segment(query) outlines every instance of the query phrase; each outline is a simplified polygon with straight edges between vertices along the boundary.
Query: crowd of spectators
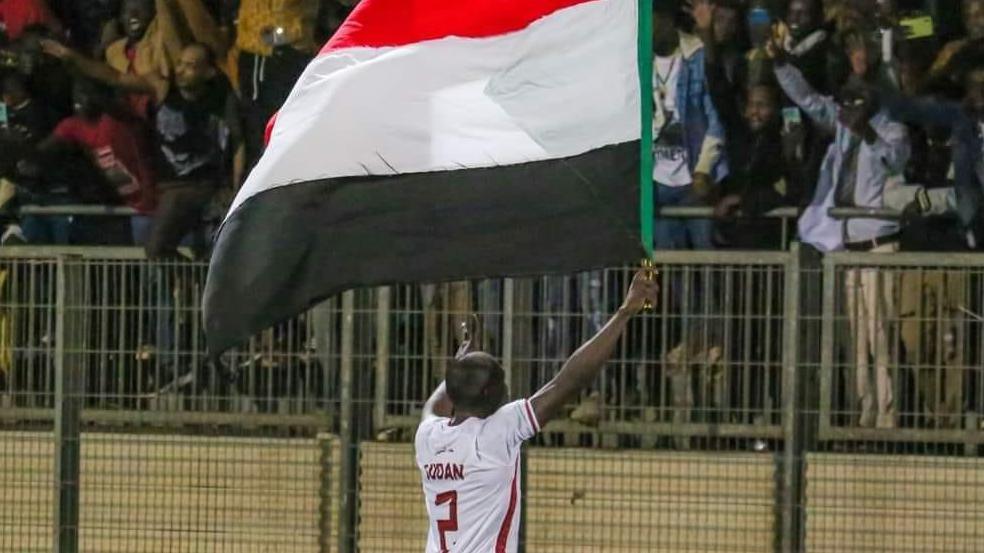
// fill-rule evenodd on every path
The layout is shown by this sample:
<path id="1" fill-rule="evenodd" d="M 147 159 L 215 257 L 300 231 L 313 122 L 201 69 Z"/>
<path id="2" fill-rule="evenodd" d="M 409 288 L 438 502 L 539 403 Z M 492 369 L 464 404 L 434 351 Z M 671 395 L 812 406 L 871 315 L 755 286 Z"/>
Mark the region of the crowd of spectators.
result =
<path id="1" fill-rule="evenodd" d="M 931 2 L 898 0 L 669 0 L 654 2 L 654 177 L 657 206 L 704 205 L 713 207 L 716 219 L 689 220 L 662 218 L 656 223 L 656 247 L 672 249 L 730 247 L 761 249 L 780 247 L 781 221 L 762 216 L 775 206 L 801 207 L 797 238 L 819 250 L 978 249 L 980 241 L 982 182 L 981 130 L 984 110 L 984 1 Z M 901 220 L 855 217 L 840 220 L 830 214 L 832 208 L 872 208 L 902 213 Z"/>
<path id="2" fill-rule="evenodd" d="M 796 235 L 800 242 L 821 252 L 974 251 L 982 246 L 982 193 L 984 189 L 984 0 L 941 1 L 871 0 L 659 0 L 653 3 L 654 88 L 653 175 L 657 207 L 707 205 L 716 217 L 692 220 L 660 218 L 655 227 L 656 249 L 779 248 L 783 222 L 764 216 L 778 206 L 799 207 Z M 965 376 L 964 316 L 970 287 L 966 273 L 848 269 L 843 276 L 841 300 L 852 338 L 849 357 L 862 427 L 893 428 L 898 422 L 896 368 L 901 362 L 917 369 L 922 404 L 937 422 L 959 420 Z M 674 410 L 684 421 L 692 407 L 692 365 L 716 366 L 725 342 L 714 334 L 714 324 L 705 324 L 700 342 L 682 341 L 664 357 L 671 375 L 681 382 L 672 392 Z M 671 297 L 675 304 L 712 304 L 721 284 L 712 278 L 694 278 L 689 298 Z M 920 367 L 934 367 L 928 381 Z M 724 306 L 710 305 L 708 312 L 718 312 Z M 687 289 L 671 281 L 670 289 Z"/>
<path id="3" fill-rule="evenodd" d="M 174 256 L 182 244 L 201 256 L 207 248 L 208 238 L 250 167 L 261 154 L 265 126 L 319 46 L 338 26 L 356 0 L 0 0 L 0 236 L 0 244 L 30 243 L 59 244 L 141 245 L 152 259 Z M 17 214 L 18 205 L 51 206 L 81 204 L 127 206 L 136 214 L 130 217 Z"/>
<path id="4" fill-rule="evenodd" d="M 982 68 L 984 5 L 981 0 L 662 0 L 654 1 L 653 174 L 657 207 L 702 205 L 713 209 L 714 219 L 656 218 L 654 243 L 658 249 L 774 248 L 783 246 L 782 220 L 763 216 L 779 205 L 802 208 L 797 237 L 823 251 L 847 248 L 976 249 L 980 241 Z M 321 42 L 339 25 L 355 0 L 0 0 L 0 86 L 5 110 L 0 111 L 0 228 L 4 242 L 144 244 L 152 257 L 172 255 L 179 242 L 205 249 L 209 231 L 261 150 L 265 126 Z M 138 213 L 130 221 L 98 217 L 13 217 L 17 203 L 35 205 L 94 203 L 126 205 Z M 904 213 L 903 220 L 832 218 L 830 207 L 892 208 Z"/>

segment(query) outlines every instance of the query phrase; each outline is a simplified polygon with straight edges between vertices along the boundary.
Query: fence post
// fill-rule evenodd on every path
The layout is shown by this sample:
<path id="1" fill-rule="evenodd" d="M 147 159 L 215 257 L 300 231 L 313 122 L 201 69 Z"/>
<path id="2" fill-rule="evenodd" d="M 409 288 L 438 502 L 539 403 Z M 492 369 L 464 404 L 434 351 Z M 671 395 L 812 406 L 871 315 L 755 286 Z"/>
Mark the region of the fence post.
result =
<path id="1" fill-rule="evenodd" d="M 341 496 L 339 518 L 339 553 L 356 552 L 357 494 L 357 474 L 358 452 L 353 428 L 355 413 L 353 402 L 354 394 L 354 292 L 350 290 L 342 293 L 342 320 L 340 354 L 340 409 L 339 432 L 340 458 L 340 490 Z"/>
<path id="2" fill-rule="evenodd" d="M 338 447 L 337 443 L 332 440 L 329 434 L 317 433 L 316 440 L 318 445 L 321 465 L 319 519 L 319 553 L 329 553 L 334 550 L 332 539 L 332 533 L 338 522 L 333 516 L 335 512 L 333 508 L 339 498 L 337 494 L 340 489 L 337 482 L 332 477 L 335 461 L 332 454 L 333 447 Z"/>
<path id="3" fill-rule="evenodd" d="M 837 290 L 837 266 L 828 256 L 823 259 L 823 297 L 821 310 L 822 316 L 820 372 L 819 423 L 818 438 L 822 439 L 831 426 L 833 380 L 835 368 L 835 355 L 837 327 L 835 323 Z"/>
<path id="4" fill-rule="evenodd" d="M 514 331 L 514 305 L 515 289 L 514 280 L 510 278 L 503 279 L 502 298 L 502 332 L 501 355 L 502 366 L 505 373 L 506 382 L 510 389 L 515 391 L 514 384 L 518 382 L 514 377 L 513 372 L 513 368 L 514 349 L 513 345 Z"/>
<path id="5" fill-rule="evenodd" d="M 782 415 L 782 429 L 784 444 L 781 485 L 781 552 L 786 553 L 796 553 L 802 550 L 803 519 L 801 506 L 803 497 L 804 443 L 800 430 L 803 426 L 799 398 L 801 393 L 799 360 L 800 328 L 800 317 L 802 290 L 801 262 L 803 253 L 799 244 L 793 244 L 785 270 L 783 319 L 784 323 L 783 350 L 782 362 L 783 366 L 782 395 L 783 402 Z"/>
<path id="6" fill-rule="evenodd" d="M 81 308 L 83 267 L 74 259 L 67 256 L 58 256 L 56 267 L 55 403 L 54 528 L 54 552 L 59 553 L 78 553 L 79 528 L 80 439 L 83 380 L 81 357 L 84 327 L 84 314 Z"/>
<path id="7" fill-rule="evenodd" d="M 391 286 L 377 288 L 376 330 L 375 375 L 375 389 L 373 407 L 373 420 L 374 428 L 379 429 L 384 428 L 386 413 L 386 403 L 389 366 L 390 324 L 391 297 L 392 291 Z"/>
<path id="8" fill-rule="evenodd" d="M 525 380 L 513 374 L 517 369 L 514 363 L 515 310 L 516 306 L 515 279 L 507 278 L 503 281 L 502 304 L 502 365 L 508 385 L 513 397 L 522 397 L 529 396 L 526 389 L 518 385 Z M 525 549 L 526 507 L 526 492 L 527 462 L 528 448 L 524 447 L 524 451 L 520 458 L 520 486 L 524 492 L 520 498 L 519 544 L 517 553 L 523 553 Z"/>

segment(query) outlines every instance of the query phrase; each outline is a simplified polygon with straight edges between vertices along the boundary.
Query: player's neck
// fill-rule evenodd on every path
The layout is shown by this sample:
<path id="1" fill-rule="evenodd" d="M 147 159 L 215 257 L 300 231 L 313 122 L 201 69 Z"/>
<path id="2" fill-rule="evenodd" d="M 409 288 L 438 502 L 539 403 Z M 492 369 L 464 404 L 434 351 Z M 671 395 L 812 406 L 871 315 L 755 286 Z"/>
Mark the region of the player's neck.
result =
<path id="1" fill-rule="evenodd" d="M 456 409 L 452 415 L 451 419 L 451 425 L 457 425 L 462 423 L 470 418 L 485 418 L 487 415 L 476 412 L 464 410 L 460 410 Z"/>

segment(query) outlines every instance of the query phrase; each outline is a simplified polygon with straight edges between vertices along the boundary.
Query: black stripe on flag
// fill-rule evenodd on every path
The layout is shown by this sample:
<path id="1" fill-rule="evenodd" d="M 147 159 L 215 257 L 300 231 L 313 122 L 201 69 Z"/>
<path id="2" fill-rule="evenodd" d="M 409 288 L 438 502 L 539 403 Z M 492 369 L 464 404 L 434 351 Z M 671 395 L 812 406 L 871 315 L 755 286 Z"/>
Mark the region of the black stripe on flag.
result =
<path id="1" fill-rule="evenodd" d="M 285 320 L 346 289 L 404 282 L 434 282 L 460 279 L 573 272 L 637 261 L 645 255 L 639 239 L 639 142 L 635 141 L 592 151 L 575 157 L 488 168 L 387 176 L 352 177 L 299 183 L 270 189 L 246 201 L 225 222 L 216 240 L 204 296 L 205 325 L 209 350 L 216 355 L 243 342 L 256 333 Z"/>

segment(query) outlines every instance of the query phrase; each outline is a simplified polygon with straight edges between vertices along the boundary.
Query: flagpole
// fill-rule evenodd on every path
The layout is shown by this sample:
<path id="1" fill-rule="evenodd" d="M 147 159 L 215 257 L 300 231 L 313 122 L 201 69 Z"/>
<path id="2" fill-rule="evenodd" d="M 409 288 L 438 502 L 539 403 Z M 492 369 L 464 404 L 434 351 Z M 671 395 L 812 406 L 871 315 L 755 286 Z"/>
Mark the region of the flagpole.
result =
<path id="1" fill-rule="evenodd" d="M 640 238 L 648 259 L 653 259 L 653 239 L 654 203 L 652 173 L 653 168 L 652 151 L 653 133 L 652 129 L 653 113 L 652 88 L 653 55 L 652 48 L 652 0 L 638 0 L 638 46 L 637 51 L 640 86 L 641 123 L 640 146 L 640 171 L 639 176 L 640 188 Z"/>

